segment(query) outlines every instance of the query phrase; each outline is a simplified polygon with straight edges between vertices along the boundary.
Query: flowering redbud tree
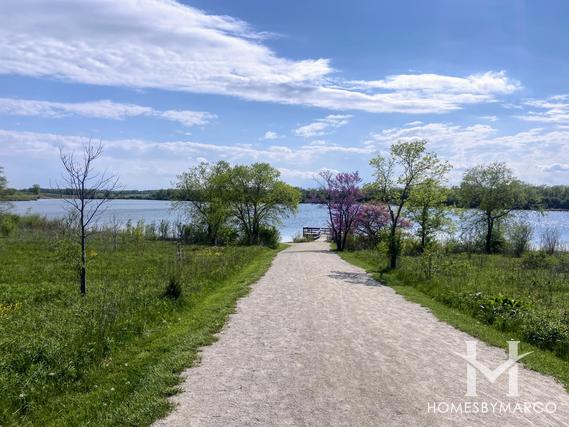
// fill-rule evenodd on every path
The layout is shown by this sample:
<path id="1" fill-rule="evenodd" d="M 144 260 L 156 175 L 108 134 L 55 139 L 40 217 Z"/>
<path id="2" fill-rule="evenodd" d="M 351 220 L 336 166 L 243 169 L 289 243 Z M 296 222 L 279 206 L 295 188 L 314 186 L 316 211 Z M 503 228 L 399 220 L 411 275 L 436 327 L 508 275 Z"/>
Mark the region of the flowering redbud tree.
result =
<path id="1" fill-rule="evenodd" d="M 362 205 L 358 202 L 362 195 L 359 185 L 362 180 L 357 172 L 349 173 L 334 173 L 328 170 L 320 172 L 321 185 L 325 195 L 325 202 L 328 208 L 329 218 L 329 223 L 332 233 L 332 237 L 339 251 L 343 251 L 345 247 L 347 238 L 354 229 L 355 221 L 359 214 Z"/>
<path id="2" fill-rule="evenodd" d="M 354 224 L 354 232 L 368 242 L 371 247 L 375 247 L 379 242 L 380 238 L 380 233 L 390 224 L 390 216 L 388 208 L 385 204 L 373 203 L 365 203 L 360 208 Z"/>

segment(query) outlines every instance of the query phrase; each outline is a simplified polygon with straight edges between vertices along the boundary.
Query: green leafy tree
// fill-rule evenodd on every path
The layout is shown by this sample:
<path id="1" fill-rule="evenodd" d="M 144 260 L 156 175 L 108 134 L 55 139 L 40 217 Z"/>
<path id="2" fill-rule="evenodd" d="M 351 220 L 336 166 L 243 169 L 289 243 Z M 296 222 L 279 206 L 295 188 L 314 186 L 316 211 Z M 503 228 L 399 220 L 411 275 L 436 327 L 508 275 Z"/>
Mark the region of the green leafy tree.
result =
<path id="1" fill-rule="evenodd" d="M 479 165 L 466 171 L 460 188 L 461 198 L 464 206 L 474 208 L 478 210 L 485 229 L 485 252 L 490 254 L 493 250 L 493 243 L 497 227 L 514 209 L 522 207 L 526 203 L 527 197 L 524 186 L 514 175 L 511 169 L 504 162 L 494 162 L 487 166 Z"/>
<path id="2" fill-rule="evenodd" d="M 220 232 L 228 222 L 231 212 L 227 199 L 228 193 L 228 188 L 227 184 L 231 167 L 227 162 L 221 161 L 215 164 L 211 164 L 203 162 L 178 176 L 176 206 L 187 211 L 194 222 L 205 227 L 207 239 L 210 244 L 217 244 L 220 237 Z"/>
<path id="3" fill-rule="evenodd" d="M 400 249 L 400 229 L 402 225 L 402 211 L 415 189 L 429 180 L 438 181 L 449 171 L 450 167 L 447 162 L 442 161 L 433 153 L 426 152 L 427 141 L 423 140 L 402 141 L 392 145 L 389 156 L 379 156 L 369 161 L 374 170 L 375 181 L 372 185 L 374 192 L 380 200 L 388 206 L 390 217 L 388 248 L 390 269 L 396 268 Z"/>
<path id="4" fill-rule="evenodd" d="M 249 244 L 259 244 L 262 228 L 276 225 L 283 217 L 295 212 L 300 200 L 300 191 L 296 188 L 289 185 L 280 180 L 280 172 L 266 163 L 256 163 L 251 165 L 238 165 L 232 168 L 228 176 L 227 184 L 229 191 L 227 199 L 233 215 L 241 227 Z"/>
<path id="5" fill-rule="evenodd" d="M 432 241 L 434 234 L 449 222 L 447 213 L 448 209 L 446 206 L 448 191 L 440 182 L 434 179 L 428 179 L 416 186 L 410 195 L 408 205 L 408 217 L 418 225 L 417 234 L 420 239 L 420 249 L 422 253 Z"/>
<path id="6" fill-rule="evenodd" d="M 0 168 L 0 214 L 4 213 L 10 210 L 11 206 L 10 202 L 3 200 L 6 198 L 7 188 L 7 179 L 4 174 L 4 169 L 1 165 Z"/>
<path id="7" fill-rule="evenodd" d="M 40 185 L 38 184 L 34 184 L 30 189 L 33 195 L 39 196 L 41 192 Z"/>
<path id="8" fill-rule="evenodd" d="M 1 165 L 0 168 L 0 194 L 4 192 L 6 190 L 7 184 L 7 180 L 4 174 L 4 169 Z"/>

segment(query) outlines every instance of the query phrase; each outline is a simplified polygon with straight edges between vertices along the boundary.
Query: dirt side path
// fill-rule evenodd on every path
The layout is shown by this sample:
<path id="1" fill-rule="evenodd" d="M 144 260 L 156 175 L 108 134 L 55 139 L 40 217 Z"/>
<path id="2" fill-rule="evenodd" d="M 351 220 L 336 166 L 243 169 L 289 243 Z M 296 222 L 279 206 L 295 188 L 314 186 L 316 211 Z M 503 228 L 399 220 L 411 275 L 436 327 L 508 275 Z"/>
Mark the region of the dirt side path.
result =
<path id="1" fill-rule="evenodd" d="M 173 398 L 177 407 L 168 417 L 158 422 L 157 426 L 377 426 L 455 425 L 546 426 L 569 425 L 569 395 L 553 379 L 523 368 L 519 369 L 520 398 L 511 400 L 507 397 L 508 375 L 504 373 L 494 385 L 478 374 L 478 397 L 466 397 L 466 362 L 454 353 L 466 353 L 465 341 L 473 338 L 438 320 L 423 307 L 409 302 L 389 288 L 377 284 L 360 269 L 347 263 L 329 250 L 325 242 L 295 244 L 278 255 L 267 273 L 253 288 L 249 296 L 240 300 L 236 314 L 232 315 L 216 343 L 203 349 L 201 364 L 184 372 L 183 392 Z M 491 403 L 501 401 L 515 409 L 515 402 L 552 402 L 558 407 L 554 414 L 516 411 L 499 414 L 445 413 L 445 403 L 483 402 Z M 478 360 L 493 369 L 506 359 L 506 352 L 478 342 Z M 436 401 L 439 413 L 428 412 Z"/>

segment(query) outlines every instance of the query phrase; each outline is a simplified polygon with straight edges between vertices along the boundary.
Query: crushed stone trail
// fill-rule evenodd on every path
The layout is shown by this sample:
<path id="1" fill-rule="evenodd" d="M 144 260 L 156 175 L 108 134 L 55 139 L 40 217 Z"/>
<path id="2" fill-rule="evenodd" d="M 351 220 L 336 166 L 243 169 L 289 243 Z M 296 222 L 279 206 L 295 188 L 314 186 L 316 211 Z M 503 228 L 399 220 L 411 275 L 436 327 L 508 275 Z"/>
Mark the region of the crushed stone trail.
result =
<path id="1" fill-rule="evenodd" d="M 478 373 L 478 397 L 466 397 L 466 362 L 455 353 L 466 353 L 466 341 L 476 339 L 436 319 L 427 309 L 406 300 L 391 289 L 372 280 L 363 270 L 349 264 L 331 251 L 325 242 L 295 244 L 278 254 L 265 276 L 252 286 L 251 293 L 238 302 L 236 313 L 232 315 L 215 343 L 202 349 L 201 363 L 183 373 L 182 392 L 172 398 L 175 408 L 167 417 L 157 422 L 156 426 L 419 426 L 427 425 L 536 426 L 569 425 L 569 393 L 550 377 L 519 367 L 519 398 L 508 398 L 508 374 L 503 374 L 493 385 Z M 516 402 L 554 402 L 557 412 L 540 414 L 509 411 L 498 413 L 452 413 L 445 410 L 447 403 L 483 402 L 508 402 L 513 410 Z M 507 358 L 506 352 L 477 341 L 477 359 L 493 370 Z"/>

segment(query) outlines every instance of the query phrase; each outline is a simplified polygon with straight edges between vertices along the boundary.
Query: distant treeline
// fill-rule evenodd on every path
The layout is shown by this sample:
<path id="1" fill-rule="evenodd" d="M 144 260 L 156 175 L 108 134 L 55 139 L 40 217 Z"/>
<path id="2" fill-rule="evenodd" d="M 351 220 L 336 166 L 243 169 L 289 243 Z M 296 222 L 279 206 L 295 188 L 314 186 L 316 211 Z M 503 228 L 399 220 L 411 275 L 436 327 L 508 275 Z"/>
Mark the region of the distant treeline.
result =
<path id="1" fill-rule="evenodd" d="M 538 208 L 556 210 L 569 210 L 569 186 L 563 185 L 545 186 L 526 185 L 526 191 L 530 196 L 523 209 L 534 209 Z M 38 198 L 51 198 L 72 195 L 72 189 L 58 189 L 34 187 L 20 190 L 12 189 L 5 189 L 3 198 L 14 200 L 26 200 Z M 118 190 L 112 192 L 111 198 L 118 199 L 157 200 L 176 200 L 177 189 L 159 189 L 157 190 Z M 304 189 L 300 188 L 303 203 L 322 203 L 324 199 L 324 191 L 319 188 L 310 188 Z M 447 201 L 448 206 L 463 207 L 470 207 L 461 200 L 459 194 L 459 187 L 455 186 L 450 189 Z M 364 187 L 364 197 L 363 202 L 374 199 L 373 189 Z"/>
<path id="2" fill-rule="evenodd" d="M 110 198 L 117 199 L 157 200 L 174 200 L 177 189 L 159 189 L 157 190 L 116 190 L 111 192 Z M 12 189 L 7 189 L 4 194 L 9 198 L 14 195 L 13 200 L 41 198 L 53 198 L 73 195 L 73 189 L 36 188 L 32 187 L 32 188 L 18 190 Z"/>
<path id="3" fill-rule="evenodd" d="M 569 186 L 562 185 L 550 186 L 540 186 L 524 184 L 527 197 L 527 201 L 521 208 L 526 209 L 566 210 L 569 210 Z M 317 188 L 310 188 L 308 189 L 301 189 L 303 203 L 322 203 L 325 196 L 324 190 Z M 449 191 L 446 204 L 449 206 L 466 208 L 475 207 L 460 199 L 460 188 L 457 186 L 452 186 Z M 364 186 L 362 190 L 363 196 L 362 201 L 368 201 L 376 199 L 373 188 Z"/>
<path id="4" fill-rule="evenodd" d="M 526 202 L 521 208 L 526 209 L 566 210 L 569 210 L 569 186 L 564 185 L 548 186 L 544 185 L 540 186 L 525 184 Z M 451 187 L 447 200 L 448 206 L 465 207 L 474 207 L 460 199 L 459 187 Z"/>

